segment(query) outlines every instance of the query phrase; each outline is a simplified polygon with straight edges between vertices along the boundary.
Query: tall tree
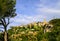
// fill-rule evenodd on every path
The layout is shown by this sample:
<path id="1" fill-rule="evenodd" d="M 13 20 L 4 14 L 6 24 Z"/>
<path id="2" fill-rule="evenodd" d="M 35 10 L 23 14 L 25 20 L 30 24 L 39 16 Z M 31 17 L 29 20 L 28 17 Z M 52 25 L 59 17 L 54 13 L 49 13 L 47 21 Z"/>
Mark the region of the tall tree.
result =
<path id="1" fill-rule="evenodd" d="M 17 16 L 16 15 L 15 11 L 16 9 L 15 8 L 16 0 L 0 0 L 0 25 L 4 26 L 2 27 L 0 27 L 4 29 L 4 41 L 7 41 L 7 27 L 10 23 L 10 18 Z"/>

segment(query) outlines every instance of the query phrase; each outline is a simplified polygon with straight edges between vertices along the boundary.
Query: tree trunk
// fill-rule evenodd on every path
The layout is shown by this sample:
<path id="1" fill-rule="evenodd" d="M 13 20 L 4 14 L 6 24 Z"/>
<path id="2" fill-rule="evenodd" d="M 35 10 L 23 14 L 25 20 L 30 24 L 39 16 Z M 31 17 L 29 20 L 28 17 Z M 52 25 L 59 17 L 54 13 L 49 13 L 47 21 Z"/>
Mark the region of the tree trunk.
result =
<path id="1" fill-rule="evenodd" d="M 4 31 L 5 29 L 4 34 L 4 41 L 7 41 L 7 26 L 4 26 Z"/>
<path id="2" fill-rule="evenodd" d="M 7 31 L 5 31 L 4 34 L 4 41 L 7 41 Z"/>

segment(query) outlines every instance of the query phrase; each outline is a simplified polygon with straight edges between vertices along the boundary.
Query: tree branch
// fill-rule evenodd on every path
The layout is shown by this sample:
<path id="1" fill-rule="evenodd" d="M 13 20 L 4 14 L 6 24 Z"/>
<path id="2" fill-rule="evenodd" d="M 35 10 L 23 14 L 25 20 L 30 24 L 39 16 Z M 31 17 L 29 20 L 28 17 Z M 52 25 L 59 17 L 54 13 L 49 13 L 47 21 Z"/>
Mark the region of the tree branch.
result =
<path id="1" fill-rule="evenodd" d="M 5 18 L 2 18 L 4 23 L 4 25 L 6 25 L 6 21 Z"/>
<path id="2" fill-rule="evenodd" d="M 4 23 L 2 19 L 0 19 L 1 25 L 5 26 L 4 25 Z"/>
<path id="3" fill-rule="evenodd" d="M 9 19 L 10 21 L 10 18 L 8 18 L 8 22 L 7 25 L 11 24 L 10 23 Z"/>

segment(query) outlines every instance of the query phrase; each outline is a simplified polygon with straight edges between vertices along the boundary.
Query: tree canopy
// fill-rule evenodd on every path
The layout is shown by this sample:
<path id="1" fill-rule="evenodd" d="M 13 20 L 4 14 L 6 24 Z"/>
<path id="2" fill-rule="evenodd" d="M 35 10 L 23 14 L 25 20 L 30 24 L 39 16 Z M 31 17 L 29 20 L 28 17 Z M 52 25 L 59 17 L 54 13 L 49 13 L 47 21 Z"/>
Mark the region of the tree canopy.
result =
<path id="1" fill-rule="evenodd" d="M 12 17 L 16 15 L 15 10 L 16 10 L 15 7 L 16 1 L 14 0 L 0 0 L 0 18 L 3 17 Z"/>
<path id="2" fill-rule="evenodd" d="M 59 18 L 57 19 L 53 19 L 48 22 L 54 25 L 60 25 L 60 19 Z"/>

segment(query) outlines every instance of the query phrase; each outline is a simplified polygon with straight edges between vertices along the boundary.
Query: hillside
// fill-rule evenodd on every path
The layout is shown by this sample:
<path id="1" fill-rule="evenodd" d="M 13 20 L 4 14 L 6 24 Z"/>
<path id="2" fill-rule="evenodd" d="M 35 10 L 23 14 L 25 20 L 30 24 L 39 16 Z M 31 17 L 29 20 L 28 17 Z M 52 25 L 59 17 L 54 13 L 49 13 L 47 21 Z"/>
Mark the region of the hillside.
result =
<path id="1" fill-rule="evenodd" d="M 58 19 L 54 20 L 56 19 L 53 19 L 48 22 L 45 21 L 41 22 L 34 22 L 26 25 L 18 26 L 12 26 L 11 29 L 8 30 L 8 41 L 60 41 L 60 27 L 59 23 L 60 21 L 58 22 L 59 21 L 55 21 Z M 3 41 L 3 36 L 4 35 L 0 34 L 0 37 L 2 41 Z M 2 35 L 2 39 L 1 37 Z M 54 24 L 53 25 L 53 23 L 54 23 Z M 57 23 L 57 24 L 56 25 L 56 23 Z M 58 27 L 58 25 L 59 25 L 59 26 Z"/>
<path id="2" fill-rule="evenodd" d="M 33 22 L 35 23 L 26 24 L 28 25 L 19 26 L 11 27 L 10 31 L 9 29 L 8 32 L 10 37 L 8 38 L 11 38 L 15 41 L 15 40 L 18 41 L 39 41 L 40 40 L 39 37 L 41 37 L 46 33 L 52 32 L 51 31 L 51 29 L 52 25 L 46 22 Z"/>

